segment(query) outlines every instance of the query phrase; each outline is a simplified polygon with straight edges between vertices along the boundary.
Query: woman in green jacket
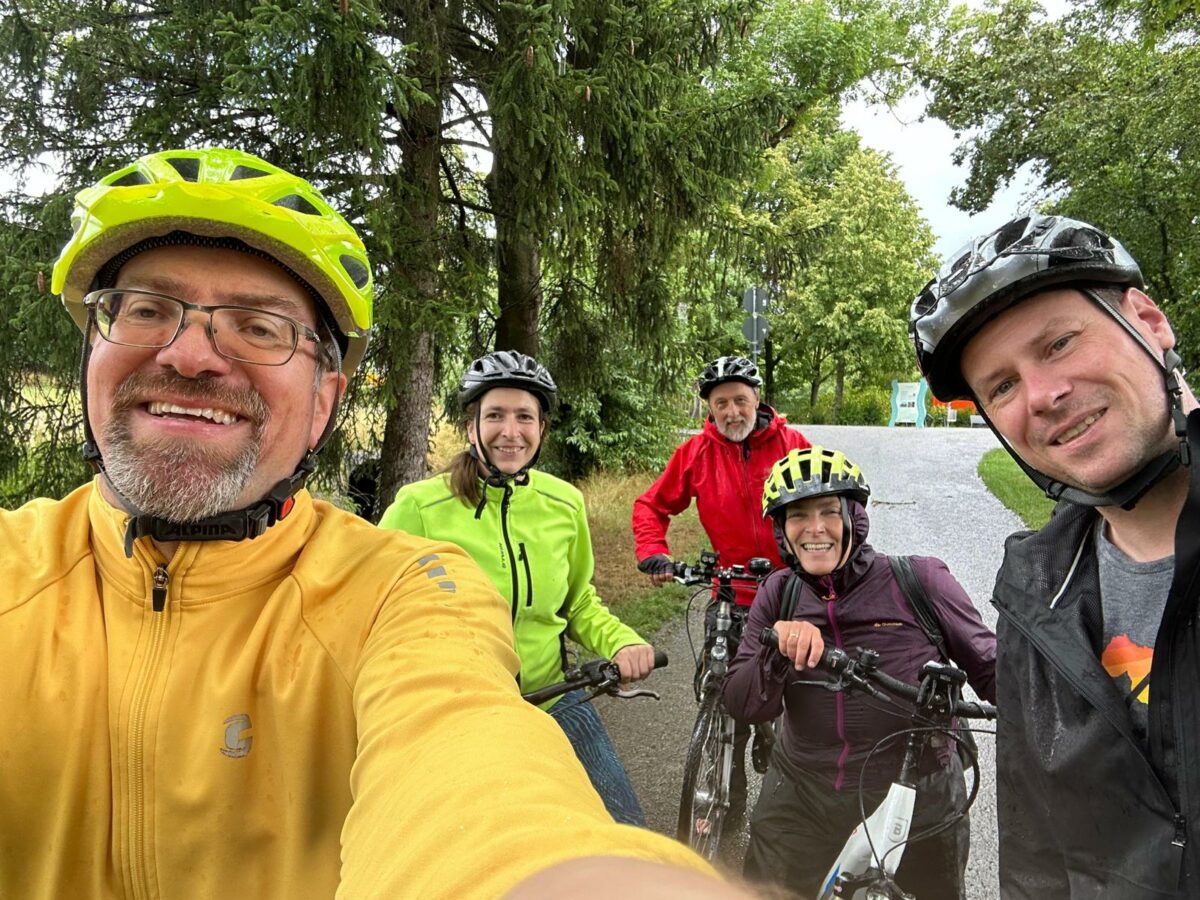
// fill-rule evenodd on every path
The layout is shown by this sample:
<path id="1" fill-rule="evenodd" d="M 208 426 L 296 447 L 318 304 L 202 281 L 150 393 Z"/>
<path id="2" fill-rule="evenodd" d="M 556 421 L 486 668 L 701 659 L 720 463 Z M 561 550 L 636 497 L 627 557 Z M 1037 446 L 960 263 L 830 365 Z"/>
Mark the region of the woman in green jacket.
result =
<path id="1" fill-rule="evenodd" d="M 561 681 L 567 660 L 566 638 L 618 664 L 623 681 L 637 681 L 653 669 L 653 648 L 603 606 L 591 582 L 594 564 L 582 493 L 566 482 L 533 468 L 540 452 L 547 416 L 556 398 L 556 387 L 547 369 L 519 352 L 499 351 L 474 360 L 461 380 L 458 393 L 470 446 L 455 457 L 445 472 L 401 488 L 379 525 L 456 543 L 471 555 L 510 603 L 523 692 Z M 580 691 L 543 705 L 565 732 L 610 813 L 618 821 L 644 826 L 643 812 L 609 738 L 591 703 L 577 703 Z"/>

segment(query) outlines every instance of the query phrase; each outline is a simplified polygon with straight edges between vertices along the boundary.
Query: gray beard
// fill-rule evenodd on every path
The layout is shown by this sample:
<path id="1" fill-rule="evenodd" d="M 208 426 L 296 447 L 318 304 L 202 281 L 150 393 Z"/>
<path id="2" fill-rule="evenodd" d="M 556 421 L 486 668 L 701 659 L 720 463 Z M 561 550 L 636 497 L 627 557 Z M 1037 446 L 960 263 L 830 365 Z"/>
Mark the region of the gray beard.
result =
<path id="1" fill-rule="evenodd" d="M 261 446 L 261 432 L 256 430 L 252 438 L 233 458 L 222 465 L 199 447 L 175 440 L 154 440 L 137 445 L 124 422 L 113 418 L 103 430 L 107 445 L 104 454 L 105 474 L 119 493 L 142 512 L 178 523 L 193 522 L 233 509 L 255 471 Z"/>
<path id="2" fill-rule="evenodd" d="M 732 442 L 739 443 L 745 440 L 754 430 L 754 421 L 750 420 L 741 425 L 726 426 L 718 422 L 717 424 L 718 430 L 724 437 Z"/>
<path id="3" fill-rule="evenodd" d="M 119 494 L 143 513 L 178 523 L 194 522 L 236 508 L 241 495 L 256 470 L 269 411 L 261 397 L 248 388 L 234 389 L 168 375 L 148 375 L 137 373 L 126 379 L 114 397 L 111 416 L 103 430 L 104 444 L 103 458 L 106 477 Z M 152 438 L 137 442 L 128 425 L 139 394 L 157 386 L 171 388 L 208 405 L 212 398 L 222 400 L 222 404 L 244 412 L 254 424 L 249 441 L 230 458 L 223 458 L 197 445 L 176 439 Z"/>

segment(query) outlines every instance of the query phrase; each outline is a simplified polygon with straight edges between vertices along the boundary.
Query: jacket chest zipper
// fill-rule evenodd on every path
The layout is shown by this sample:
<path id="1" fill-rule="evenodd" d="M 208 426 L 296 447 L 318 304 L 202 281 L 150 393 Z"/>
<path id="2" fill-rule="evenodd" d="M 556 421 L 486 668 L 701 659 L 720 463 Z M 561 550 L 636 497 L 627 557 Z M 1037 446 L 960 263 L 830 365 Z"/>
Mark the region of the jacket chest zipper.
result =
<path id="1" fill-rule="evenodd" d="M 836 732 L 843 745 L 842 751 L 837 761 L 837 773 L 835 777 L 835 789 L 840 792 L 844 784 L 846 764 L 851 748 L 845 732 L 845 696 L 843 692 L 837 692 L 835 696 L 835 726 Z M 836 592 L 831 586 L 827 595 L 820 598 L 826 603 L 826 614 L 834 639 L 835 646 L 840 649 L 844 648 L 836 616 L 835 606 L 837 598 Z"/>
<path id="2" fill-rule="evenodd" d="M 519 557 L 523 564 L 526 581 L 527 593 L 526 607 L 533 606 L 533 589 L 531 572 L 531 568 L 525 543 L 520 541 L 519 546 Z"/>
<path id="3" fill-rule="evenodd" d="M 517 559 L 513 549 L 507 525 L 507 517 L 511 495 L 511 488 L 505 484 L 505 492 L 502 499 L 500 516 L 502 534 L 508 559 L 512 583 L 512 619 L 515 623 L 519 602 L 519 585 L 517 569 Z"/>
<path id="4" fill-rule="evenodd" d="M 753 498 L 762 494 L 761 486 L 757 491 L 752 489 L 749 466 L 751 453 L 750 438 L 748 437 L 741 444 L 739 454 L 742 479 L 742 496 Z M 752 536 L 754 545 L 762 553 L 761 540 L 761 532 L 759 520 L 755 513 L 754 505 L 752 502 L 747 510 L 749 514 L 749 527 L 747 533 Z"/>
<path id="5" fill-rule="evenodd" d="M 137 678 L 130 706 L 128 778 L 130 794 L 130 813 L 128 831 L 131 885 L 135 897 L 150 897 L 150 873 L 152 861 L 146 849 L 145 831 L 146 823 L 144 761 L 145 726 L 156 675 L 163 653 L 169 621 L 166 606 L 168 583 L 168 572 L 165 564 L 159 564 L 153 574 L 152 601 L 152 618 L 147 652 Z"/>

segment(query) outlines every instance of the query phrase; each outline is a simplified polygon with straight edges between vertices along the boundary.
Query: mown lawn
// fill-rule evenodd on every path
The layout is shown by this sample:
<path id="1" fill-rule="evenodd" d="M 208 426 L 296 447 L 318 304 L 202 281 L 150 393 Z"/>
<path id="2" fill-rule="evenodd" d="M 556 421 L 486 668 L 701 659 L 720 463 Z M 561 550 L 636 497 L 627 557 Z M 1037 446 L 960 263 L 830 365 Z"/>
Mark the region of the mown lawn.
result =
<path id="1" fill-rule="evenodd" d="M 1003 448 L 996 448 L 985 453 L 978 466 L 978 472 L 987 487 L 1006 507 L 1014 512 L 1032 529 L 1038 529 L 1048 521 L 1055 504 L 1035 485 Z"/>

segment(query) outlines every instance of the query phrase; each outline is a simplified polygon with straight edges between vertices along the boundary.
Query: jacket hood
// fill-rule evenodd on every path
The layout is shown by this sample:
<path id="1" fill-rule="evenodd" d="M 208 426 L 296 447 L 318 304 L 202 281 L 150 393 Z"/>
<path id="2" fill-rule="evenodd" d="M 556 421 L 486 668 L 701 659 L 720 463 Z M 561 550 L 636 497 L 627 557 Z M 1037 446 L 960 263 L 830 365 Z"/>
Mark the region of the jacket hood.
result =
<path id="1" fill-rule="evenodd" d="M 780 555 L 785 564 L 811 585 L 821 595 L 827 594 L 830 583 L 838 594 L 844 593 L 866 573 L 877 554 L 866 540 L 869 532 L 869 516 L 864 505 L 855 499 L 845 497 L 851 521 L 852 545 L 850 556 L 844 564 L 826 576 L 814 576 L 804 571 L 789 547 L 779 519 L 773 517 L 773 530 Z"/>

